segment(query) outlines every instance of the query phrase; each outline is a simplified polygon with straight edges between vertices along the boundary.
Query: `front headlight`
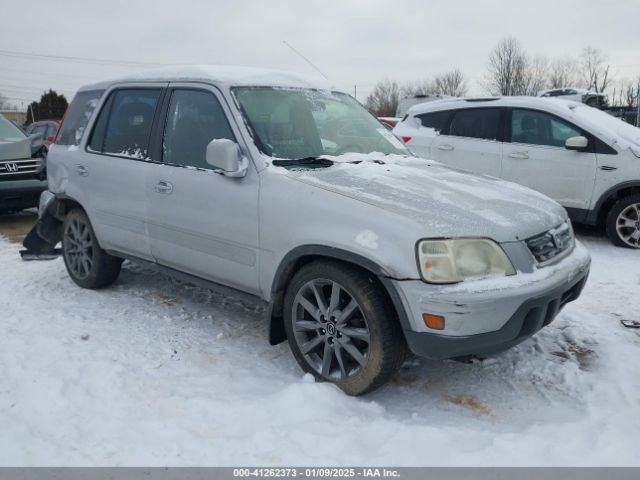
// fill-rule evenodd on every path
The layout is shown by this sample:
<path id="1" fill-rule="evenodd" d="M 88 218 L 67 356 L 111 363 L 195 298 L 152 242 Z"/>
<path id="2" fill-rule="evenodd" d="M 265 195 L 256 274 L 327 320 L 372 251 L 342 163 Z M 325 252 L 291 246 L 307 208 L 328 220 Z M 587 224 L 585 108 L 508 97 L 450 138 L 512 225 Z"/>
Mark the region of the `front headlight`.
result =
<path id="1" fill-rule="evenodd" d="M 417 253 L 420 272 L 424 281 L 431 283 L 457 283 L 473 277 L 503 276 L 515 274 L 515 269 L 501 247 L 493 240 L 478 238 L 460 238 L 457 239 L 423 240 L 418 243 Z"/>

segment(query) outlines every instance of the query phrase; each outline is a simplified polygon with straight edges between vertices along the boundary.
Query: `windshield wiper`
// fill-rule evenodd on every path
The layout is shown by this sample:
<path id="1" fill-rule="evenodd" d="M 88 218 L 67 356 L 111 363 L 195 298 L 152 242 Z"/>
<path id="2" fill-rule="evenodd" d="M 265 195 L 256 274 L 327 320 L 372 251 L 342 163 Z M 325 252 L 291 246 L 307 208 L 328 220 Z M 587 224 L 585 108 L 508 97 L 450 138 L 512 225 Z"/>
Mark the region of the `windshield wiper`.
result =
<path id="1" fill-rule="evenodd" d="M 289 166 L 304 166 L 310 168 L 324 168 L 332 166 L 335 163 L 331 160 L 326 158 L 320 157 L 303 157 L 305 158 L 293 159 L 276 159 L 272 161 L 273 165 L 286 167 Z"/>

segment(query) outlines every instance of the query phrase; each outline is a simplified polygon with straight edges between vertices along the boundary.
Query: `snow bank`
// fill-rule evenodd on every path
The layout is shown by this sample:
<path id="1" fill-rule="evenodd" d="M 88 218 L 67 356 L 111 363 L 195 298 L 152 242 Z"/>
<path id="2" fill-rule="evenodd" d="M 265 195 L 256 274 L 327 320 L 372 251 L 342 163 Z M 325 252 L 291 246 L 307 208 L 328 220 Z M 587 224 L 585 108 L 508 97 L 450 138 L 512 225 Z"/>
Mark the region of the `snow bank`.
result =
<path id="1" fill-rule="evenodd" d="M 266 325 L 260 308 L 174 280 L 127 263 L 116 285 L 100 291 L 81 290 L 68 279 L 61 260 L 46 262 L 20 262 L 17 245 L 0 240 L 0 271 L 4 276 L 0 294 L 0 465 L 519 465 L 640 465 L 637 448 L 640 438 L 640 376 L 633 360 L 640 355 L 640 334 L 620 327 L 619 319 L 637 315 L 637 293 L 640 281 L 638 252 L 611 247 L 604 238 L 585 239 L 593 258 L 591 279 L 581 300 L 569 305 L 551 325 L 520 346 L 496 358 L 472 364 L 410 360 L 391 385 L 364 398 L 349 398 L 331 385 L 314 383 L 302 374 L 285 344 L 270 348 L 265 337 Z"/>

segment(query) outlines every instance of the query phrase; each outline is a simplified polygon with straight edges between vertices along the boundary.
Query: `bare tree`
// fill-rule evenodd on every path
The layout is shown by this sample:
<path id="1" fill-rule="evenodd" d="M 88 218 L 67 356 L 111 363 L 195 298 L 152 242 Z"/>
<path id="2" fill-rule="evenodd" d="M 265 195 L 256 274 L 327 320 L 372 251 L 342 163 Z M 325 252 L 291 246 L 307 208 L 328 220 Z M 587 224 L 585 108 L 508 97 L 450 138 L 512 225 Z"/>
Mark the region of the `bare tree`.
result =
<path id="1" fill-rule="evenodd" d="M 436 88 L 433 81 L 429 80 L 421 80 L 423 81 L 409 82 L 405 84 L 401 87 L 401 95 L 406 96 L 423 95 L 436 94 Z"/>
<path id="2" fill-rule="evenodd" d="M 10 107 L 10 103 L 7 98 L 7 97 L 0 93 L 0 110 L 2 110 L 6 109 Z"/>
<path id="3" fill-rule="evenodd" d="M 393 116 L 396 112 L 400 96 L 400 87 L 397 82 L 391 81 L 387 79 L 376 84 L 373 91 L 368 95 L 364 105 L 370 112 L 376 116 Z"/>
<path id="4" fill-rule="evenodd" d="M 452 70 L 436 76 L 433 82 L 433 87 L 434 93 L 442 95 L 448 95 L 456 97 L 460 97 L 466 95 L 467 91 L 467 82 L 464 75 L 458 68 Z"/>
<path id="5" fill-rule="evenodd" d="M 548 80 L 548 88 L 557 88 L 574 86 L 580 86 L 582 82 L 580 78 L 578 63 L 572 57 L 565 57 L 554 60 L 549 67 Z"/>
<path id="6" fill-rule="evenodd" d="M 541 55 L 537 55 L 531 59 L 525 56 L 525 61 L 526 67 L 524 71 L 522 90 L 520 94 L 526 95 L 535 96 L 542 90 L 546 88 L 548 84 L 549 68 L 549 61 L 547 57 Z"/>
<path id="7" fill-rule="evenodd" d="M 621 93 L 625 93 L 624 94 L 623 102 L 620 103 L 630 108 L 637 107 L 638 105 L 638 96 L 640 92 L 640 77 L 634 81 L 629 82 Z"/>
<path id="8" fill-rule="evenodd" d="M 488 62 L 488 72 L 486 80 L 486 85 L 490 93 L 494 95 L 505 95 L 507 96 L 524 94 L 525 79 L 528 60 L 526 55 L 519 41 L 513 37 L 507 37 L 499 42 L 490 54 Z"/>
<path id="9" fill-rule="evenodd" d="M 606 63 L 606 56 L 600 50 L 590 46 L 583 48 L 580 64 L 582 77 L 587 88 L 599 93 L 604 92 L 610 84 L 612 80 L 610 73 L 610 65 Z"/>

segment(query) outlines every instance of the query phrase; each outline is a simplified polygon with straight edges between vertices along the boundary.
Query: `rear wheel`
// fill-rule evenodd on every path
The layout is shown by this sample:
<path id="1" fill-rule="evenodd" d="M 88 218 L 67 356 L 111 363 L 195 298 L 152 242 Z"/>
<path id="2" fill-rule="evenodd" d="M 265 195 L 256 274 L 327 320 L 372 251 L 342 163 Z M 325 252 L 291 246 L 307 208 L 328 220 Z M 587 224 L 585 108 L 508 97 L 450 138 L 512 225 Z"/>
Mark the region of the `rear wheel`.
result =
<path id="1" fill-rule="evenodd" d="M 308 264 L 295 274 L 289 286 L 285 298 L 285 327 L 291 348 L 296 359 L 304 371 L 312 374 L 317 380 L 333 382 L 349 395 L 360 395 L 378 388 L 392 378 L 404 361 L 406 354 L 406 344 L 396 317 L 380 287 L 365 272 L 353 267 L 334 262 L 325 261 Z"/>
<path id="2" fill-rule="evenodd" d="M 606 223 L 606 228 L 607 234 L 614 245 L 630 248 L 640 249 L 640 194 L 635 194 L 624 197 L 616 202 L 611 208 L 607 216 Z"/>
<path id="3" fill-rule="evenodd" d="M 76 284 L 83 288 L 96 289 L 111 285 L 117 278 L 121 269 L 122 259 L 110 255 L 99 247 L 94 231 L 86 214 L 82 209 L 75 209 L 68 213 L 64 220 L 62 245 L 64 262 L 69 275 Z"/>

